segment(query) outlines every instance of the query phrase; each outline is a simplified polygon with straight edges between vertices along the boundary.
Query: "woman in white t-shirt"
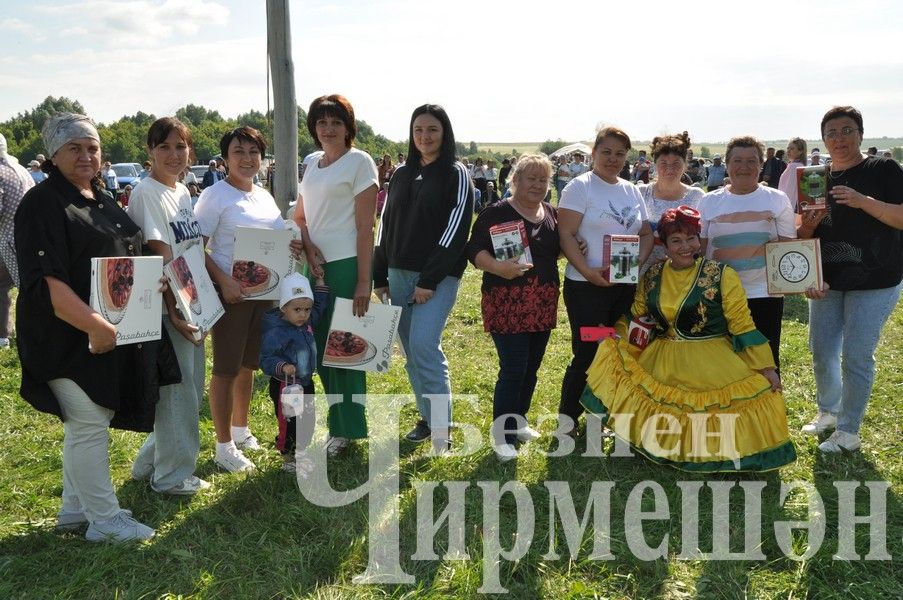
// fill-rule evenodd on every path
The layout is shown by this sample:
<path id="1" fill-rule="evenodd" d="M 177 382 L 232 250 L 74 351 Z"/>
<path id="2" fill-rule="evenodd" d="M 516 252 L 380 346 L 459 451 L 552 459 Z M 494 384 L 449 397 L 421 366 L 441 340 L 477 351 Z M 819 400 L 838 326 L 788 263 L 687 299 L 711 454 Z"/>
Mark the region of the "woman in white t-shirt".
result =
<path id="1" fill-rule="evenodd" d="M 631 144 L 629 136 L 617 127 L 606 127 L 597 134 L 593 150 L 593 169 L 573 179 L 564 189 L 559 204 L 559 231 L 561 248 L 568 260 L 563 288 L 563 296 L 570 324 L 573 356 L 563 378 L 559 413 L 573 420 L 573 430 L 583 409 L 579 401 L 586 385 L 586 372 L 596 352 L 597 343 L 581 341 L 580 328 L 586 326 L 611 326 L 628 311 L 637 285 L 609 283 L 603 275 L 603 242 L 605 234 L 640 235 L 640 263 L 645 262 L 651 251 L 653 243 L 651 226 L 644 201 L 636 187 L 618 176 L 626 160 Z M 586 242 L 586 256 L 581 252 L 577 236 Z"/>
<path id="2" fill-rule="evenodd" d="M 256 466 L 243 454 L 242 449 L 255 450 L 261 448 L 248 427 L 248 411 L 252 391 L 253 375 L 258 365 L 261 336 L 261 320 L 264 313 L 275 305 L 272 301 L 245 300 L 241 284 L 231 276 L 236 227 L 248 227 L 281 230 L 286 226 L 273 197 L 263 188 L 254 184 L 266 146 L 263 136 L 254 128 L 243 126 L 229 132 L 220 139 L 220 149 L 228 170 L 227 177 L 204 189 L 195 208 L 202 235 L 209 252 L 206 257 L 207 271 L 218 288 L 226 312 L 212 328 L 213 366 L 209 394 L 210 408 L 217 439 L 215 463 L 230 472 L 253 470 Z M 298 257 L 302 248 L 301 240 L 292 241 L 291 252 Z"/>
<path id="3" fill-rule="evenodd" d="M 315 273 L 322 272 L 330 288 L 330 298 L 325 314 L 315 332 L 318 357 L 318 372 L 327 394 L 343 394 L 343 401 L 330 406 L 328 420 L 330 435 L 326 450 L 332 455 L 338 454 L 351 440 L 367 437 L 365 406 L 353 401 L 353 395 L 366 393 L 365 372 L 324 366 L 322 362 L 336 297 L 353 299 L 353 314 L 361 317 L 367 312 L 371 293 L 371 273 L 374 239 L 373 233 L 378 182 L 378 170 L 369 155 L 351 147 L 357 131 L 353 108 L 344 96 L 330 95 L 315 99 L 308 110 L 307 127 L 320 150 L 305 158 L 305 175 L 298 190 L 300 196 L 294 218 L 300 228 L 308 260 Z"/>
<path id="4" fill-rule="evenodd" d="M 163 323 L 171 340 L 182 376 L 181 383 L 161 387 L 159 400 L 155 408 L 154 429 L 138 453 L 132 468 L 132 477 L 137 480 L 149 480 L 152 488 L 161 494 L 191 495 L 210 486 L 194 474 L 200 444 L 198 418 L 200 401 L 203 396 L 205 369 L 203 340 L 195 340 L 193 335 L 198 329 L 185 320 L 176 307 L 172 291 L 168 289 L 164 296 L 165 308 Z M 147 151 L 152 160 L 149 176 L 143 179 L 132 191 L 127 213 L 142 230 L 144 242 L 153 254 L 162 256 L 165 264 L 182 254 L 191 246 L 201 244 L 201 231 L 192 209 L 190 193 L 177 179 L 187 165 L 193 143 L 191 133 L 185 124 L 172 116 L 157 119 L 150 127 L 147 136 Z"/>
<path id="5" fill-rule="evenodd" d="M 698 209 L 701 214 L 701 236 L 706 257 L 728 264 L 739 274 L 756 328 L 768 338 L 775 364 L 780 369 L 779 352 L 784 296 L 768 296 L 765 269 L 765 244 L 771 241 L 797 238 L 794 213 L 785 192 L 759 184 L 758 179 L 764 159 L 764 145 L 754 137 L 744 136 L 731 139 L 727 145 L 725 158 L 730 184 L 707 193 L 700 202 Z"/>
<path id="6" fill-rule="evenodd" d="M 681 179 L 687 168 L 687 156 L 690 146 L 690 137 L 685 131 L 681 134 L 661 136 L 653 139 L 651 150 L 652 159 L 656 170 L 656 179 L 648 184 L 638 184 L 638 188 L 643 197 L 654 234 L 658 223 L 664 213 L 669 209 L 687 206 L 695 209 L 705 192 L 699 188 L 683 184 Z M 649 257 L 640 269 L 641 276 L 650 266 L 667 258 L 664 245 L 656 234 L 653 249 Z"/>

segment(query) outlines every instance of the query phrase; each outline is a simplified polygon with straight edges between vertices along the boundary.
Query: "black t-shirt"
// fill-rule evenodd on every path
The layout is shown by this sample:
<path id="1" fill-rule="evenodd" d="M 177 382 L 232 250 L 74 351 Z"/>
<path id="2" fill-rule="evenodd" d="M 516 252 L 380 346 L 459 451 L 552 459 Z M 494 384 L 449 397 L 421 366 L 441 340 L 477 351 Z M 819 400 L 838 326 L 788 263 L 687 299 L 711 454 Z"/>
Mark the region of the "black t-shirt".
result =
<path id="1" fill-rule="evenodd" d="M 828 214 L 815 230 L 815 237 L 820 238 L 824 276 L 831 289 L 842 291 L 880 289 L 896 286 L 903 278 L 903 233 L 898 229 L 885 225 L 862 210 L 833 202 L 829 192 L 834 186 L 845 185 L 861 193 L 886 203 L 903 204 L 903 169 L 895 160 L 883 158 L 867 158 L 857 165 L 842 171 L 828 172 Z"/>

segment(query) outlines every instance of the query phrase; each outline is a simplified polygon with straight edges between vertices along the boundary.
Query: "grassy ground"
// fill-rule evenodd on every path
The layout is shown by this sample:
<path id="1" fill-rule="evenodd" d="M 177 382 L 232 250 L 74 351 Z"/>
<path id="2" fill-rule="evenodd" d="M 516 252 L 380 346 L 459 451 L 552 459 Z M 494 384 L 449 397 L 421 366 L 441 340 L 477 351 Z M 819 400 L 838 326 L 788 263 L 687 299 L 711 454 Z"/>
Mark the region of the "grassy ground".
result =
<path id="1" fill-rule="evenodd" d="M 793 465 L 763 476 L 715 476 L 708 481 L 764 481 L 761 547 L 765 560 L 706 561 L 681 559 L 682 526 L 680 481 L 703 481 L 707 478 L 656 467 L 640 458 L 583 458 L 583 441 L 571 457 L 547 458 L 539 451 L 556 445 L 547 437 L 533 443 L 518 461 L 500 465 L 488 449 L 460 459 L 430 459 L 425 448 L 402 444 L 401 481 L 401 563 L 417 579 L 414 585 L 359 586 L 351 579 L 366 568 L 368 524 L 365 499 L 342 508 L 317 508 L 302 498 L 292 477 L 279 471 L 279 456 L 271 448 L 254 456 L 260 470 L 250 476 L 219 473 L 212 463 L 213 435 L 208 410 L 202 411 L 202 450 L 197 473 L 214 484 L 213 489 L 192 499 L 162 497 L 129 477 L 129 465 L 144 436 L 114 431 L 111 448 L 113 477 L 121 503 L 158 530 L 153 542 L 125 548 L 88 544 L 77 534 L 57 535 L 52 528 L 61 490 L 61 427 L 55 419 L 34 412 L 17 397 L 19 365 L 14 350 L 0 356 L 0 598 L 476 598 L 483 581 L 482 497 L 474 482 L 520 480 L 530 492 L 535 509 L 535 531 L 529 551 L 519 562 L 501 562 L 501 582 L 514 598 L 862 598 L 900 598 L 903 587 L 900 559 L 903 555 L 903 427 L 898 404 L 903 388 L 900 339 L 903 334 L 903 307 L 896 308 L 877 353 L 879 368 L 875 389 L 863 429 L 863 451 L 851 455 L 824 457 L 816 453 L 816 440 L 794 433 L 813 413 L 813 384 L 806 342 L 806 309 L 802 299 L 788 300 L 784 324 L 783 369 L 790 426 L 800 459 Z M 456 419 L 487 429 L 497 360 L 489 338 L 480 331 L 479 274 L 468 269 L 445 339 L 455 393 L 475 394 L 483 401 L 478 412 L 460 405 Z M 580 517 L 593 481 L 615 482 L 611 500 L 611 560 L 589 560 L 593 536 L 588 529 L 577 557 L 569 560 L 558 525 L 560 559 L 545 558 L 549 545 L 548 500 L 543 481 L 568 481 Z M 465 497 L 467 560 L 413 561 L 417 526 L 414 481 L 472 481 Z M 834 481 L 887 481 L 887 548 L 893 561 L 833 560 L 838 544 L 838 496 Z M 785 557 L 777 545 L 773 522 L 806 518 L 806 504 L 796 495 L 782 508 L 778 502 L 779 484 L 796 480 L 812 483 L 822 496 L 827 527 L 819 552 L 801 563 Z M 628 545 L 637 539 L 625 526 L 624 509 L 631 488 L 647 479 L 660 483 L 668 500 L 670 518 L 645 523 L 645 537 L 651 547 L 669 535 L 667 558 L 644 561 L 633 557 Z M 555 411 L 561 378 L 570 353 L 563 306 L 542 369 L 531 415 Z M 365 443 L 331 463 L 331 480 L 336 487 L 350 488 L 367 478 Z M 261 440 L 272 440 L 276 430 L 263 378 L 257 378 L 251 421 Z M 373 393 L 408 392 L 402 361 L 396 361 L 387 375 L 369 379 Z M 713 516 L 710 495 L 702 492 L 699 517 L 700 549 L 711 549 Z M 728 525 L 735 552 L 742 547 L 744 509 L 739 496 L 732 496 Z M 510 495 L 501 500 L 501 538 L 506 549 L 513 541 L 514 505 Z M 868 552 L 868 528 L 856 527 L 857 553 Z M 855 507 L 860 515 L 869 511 L 868 497 L 860 490 Z M 448 545 L 444 528 L 435 542 L 440 556 Z M 806 546 L 798 536 L 793 545 L 799 552 Z M 647 497 L 643 509 L 653 508 Z"/>

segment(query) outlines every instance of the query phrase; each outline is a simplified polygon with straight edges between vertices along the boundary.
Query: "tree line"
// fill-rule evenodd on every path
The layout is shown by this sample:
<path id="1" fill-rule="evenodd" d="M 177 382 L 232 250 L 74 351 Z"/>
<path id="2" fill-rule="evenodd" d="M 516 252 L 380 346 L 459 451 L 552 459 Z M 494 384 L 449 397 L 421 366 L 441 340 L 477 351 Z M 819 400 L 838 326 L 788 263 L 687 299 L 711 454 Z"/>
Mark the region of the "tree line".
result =
<path id="1" fill-rule="evenodd" d="M 273 114 L 252 109 L 233 118 L 225 118 L 217 111 L 193 104 L 188 104 L 175 112 L 175 116 L 187 124 L 191 129 L 194 142 L 192 163 L 203 164 L 220 154 L 219 141 L 225 132 L 239 126 L 248 125 L 262 132 L 269 148 L 273 147 Z M 58 112 L 87 113 L 83 105 L 76 99 L 49 96 L 35 107 L 0 123 L 0 130 L 7 138 L 9 154 L 17 157 L 24 164 L 45 151 L 40 133 L 44 123 L 49 116 Z M 132 115 L 126 115 L 114 122 L 97 124 L 105 159 L 114 162 L 143 162 L 147 159 L 146 138 L 148 128 L 158 116 L 139 111 Z M 363 120 L 358 120 L 355 147 L 370 154 L 378 162 L 385 153 L 395 161 L 399 153 L 407 155 L 408 141 L 394 141 L 374 132 L 373 128 Z M 307 111 L 298 106 L 298 153 L 301 158 L 317 149 L 306 126 Z M 504 154 L 478 150 L 476 142 L 466 144 L 458 142 L 455 148 L 459 156 L 473 158 L 479 156 L 501 160 Z"/>

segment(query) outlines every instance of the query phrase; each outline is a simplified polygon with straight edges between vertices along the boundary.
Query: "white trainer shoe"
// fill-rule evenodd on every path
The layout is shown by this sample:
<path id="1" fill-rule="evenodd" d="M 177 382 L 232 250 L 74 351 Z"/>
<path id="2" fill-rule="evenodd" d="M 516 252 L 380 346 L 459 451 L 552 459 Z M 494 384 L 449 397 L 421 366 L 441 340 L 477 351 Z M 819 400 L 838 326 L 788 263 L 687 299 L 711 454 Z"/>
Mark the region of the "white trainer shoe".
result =
<path id="1" fill-rule="evenodd" d="M 819 435 L 830 429 L 836 429 L 837 416 L 833 414 L 819 411 L 814 419 L 801 427 L 801 432 L 810 435 Z"/>
<path id="2" fill-rule="evenodd" d="M 235 440 L 235 444 L 238 449 L 243 451 L 248 450 L 256 451 L 262 449 L 257 439 L 253 434 L 250 434 L 242 440 Z"/>
<path id="3" fill-rule="evenodd" d="M 207 489 L 211 488 L 211 483 L 201 479 L 194 475 L 192 475 L 187 478 L 175 486 L 164 490 L 154 490 L 159 493 L 171 495 L 177 495 L 190 496 Z"/>
<path id="4" fill-rule="evenodd" d="M 150 540 L 156 534 L 153 529 L 135 520 L 128 511 L 122 510 L 110 519 L 91 523 L 86 532 L 85 537 L 88 541 L 99 542 L 122 543 L 132 541 Z"/>
<path id="5" fill-rule="evenodd" d="M 251 471 L 255 469 L 256 465 L 243 454 L 240 450 L 233 446 L 229 446 L 222 454 L 218 449 L 214 459 L 216 465 L 229 472 L 238 472 Z"/>
<path id="6" fill-rule="evenodd" d="M 522 442 L 526 442 L 533 441 L 541 437 L 540 432 L 528 426 L 524 426 L 526 427 L 517 430 L 516 435 L 517 439 Z"/>
<path id="7" fill-rule="evenodd" d="M 842 451 L 854 451 L 860 448 L 861 443 L 859 435 L 846 432 L 837 429 L 828 439 L 821 443 L 818 447 L 822 452 L 831 453 L 836 453 Z"/>
<path id="8" fill-rule="evenodd" d="M 518 451 L 512 444 L 504 443 L 502 444 L 494 444 L 493 449 L 499 461 L 506 462 L 518 458 Z"/>

